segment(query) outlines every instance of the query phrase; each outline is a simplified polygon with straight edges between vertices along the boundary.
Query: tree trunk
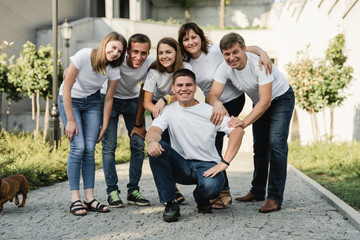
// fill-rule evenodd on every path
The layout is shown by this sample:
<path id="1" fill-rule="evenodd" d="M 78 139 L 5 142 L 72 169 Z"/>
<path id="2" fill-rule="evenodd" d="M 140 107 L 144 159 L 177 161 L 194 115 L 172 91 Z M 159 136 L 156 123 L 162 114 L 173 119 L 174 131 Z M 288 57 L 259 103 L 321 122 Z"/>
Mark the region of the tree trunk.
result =
<path id="1" fill-rule="evenodd" d="M 332 141 L 333 137 L 334 120 L 334 108 L 330 108 L 330 141 Z"/>
<path id="2" fill-rule="evenodd" d="M 220 0 L 220 6 L 219 19 L 220 27 L 223 28 L 225 27 L 225 0 Z"/>
<path id="3" fill-rule="evenodd" d="M 2 93 L 0 93 L 0 132 L 2 129 Z"/>
<path id="4" fill-rule="evenodd" d="M 39 137 L 39 132 L 40 116 L 40 92 L 41 91 L 37 90 L 36 95 L 36 106 L 37 110 L 36 119 L 36 134 L 35 139 L 38 139 Z"/>
<path id="5" fill-rule="evenodd" d="M 316 112 L 315 114 L 314 110 L 311 110 L 310 114 L 311 120 L 312 131 L 314 139 L 314 144 L 316 145 L 318 142 L 318 128 L 317 123 Z"/>
<path id="6" fill-rule="evenodd" d="M 323 113 L 323 117 L 324 131 L 326 137 L 328 137 L 327 129 L 326 124 L 326 118 L 325 109 L 326 111 L 325 107 L 324 105 L 324 107 L 323 110 L 324 108 Z"/>
<path id="7" fill-rule="evenodd" d="M 32 100 L 32 117 L 33 123 L 34 137 L 35 139 L 36 132 L 35 134 L 36 129 L 35 118 L 35 94 L 32 94 L 31 98 Z"/>
<path id="8" fill-rule="evenodd" d="M 186 22 L 190 22 L 191 19 L 190 14 L 190 9 L 185 9 L 184 16 L 185 14 L 185 20 Z"/>
<path id="9" fill-rule="evenodd" d="M 43 139 L 45 142 L 46 138 L 48 129 L 49 115 L 49 96 L 47 96 L 46 99 L 45 115 L 44 118 L 44 126 Z"/>
<path id="10" fill-rule="evenodd" d="M 8 131 L 8 122 L 10 111 L 11 104 L 11 100 L 8 100 L 8 105 L 6 115 L 6 129 L 5 127 L 6 131 Z"/>

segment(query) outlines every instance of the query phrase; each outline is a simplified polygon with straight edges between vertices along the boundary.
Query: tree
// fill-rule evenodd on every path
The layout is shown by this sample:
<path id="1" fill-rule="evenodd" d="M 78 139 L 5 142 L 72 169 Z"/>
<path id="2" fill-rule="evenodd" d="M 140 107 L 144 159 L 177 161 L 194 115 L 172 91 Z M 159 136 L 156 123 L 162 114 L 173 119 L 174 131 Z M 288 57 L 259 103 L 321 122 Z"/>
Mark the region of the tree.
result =
<path id="1" fill-rule="evenodd" d="M 325 53 L 325 59 L 320 66 L 322 74 L 324 80 L 322 85 L 323 89 L 322 93 L 323 93 L 324 102 L 325 106 L 330 108 L 330 141 L 333 137 L 334 119 L 334 111 L 335 107 L 341 106 L 346 98 L 344 91 L 349 85 L 353 78 L 352 74 L 353 72 L 353 67 L 344 65 L 347 59 L 344 53 L 345 43 L 345 38 L 344 34 L 338 34 L 330 41 L 329 46 Z"/>
<path id="2" fill-rule="evenodd" d="M 311 118 L 311 122 L 315 145 L 319 141 L 320 133 L 317 121 L 316 113 L 323 109 L 324 105 L 322 99 L 322 90 L 321 83 L 323 80 L 320 70 L 317 66 L 317 61 L 311 60 L 309 53 L 310 45 L 308 45 L 304 51 L 297 51 L 296 62 L 287 64 L 286 67 L 289 77 L 290 85 L 293 87 L 297 103 L 297 105 L 309 113 Z"/>
<path id="3" fill-rule="evenodd" d="M 20 56 L 17 60 L 15 65 L 13 65 L 8 75 L 11 82 L 26 95 L 32 98 L 32 117 L 34 125 L 34 138 L 37 139 L 39 135 L 40 111 L 40 96 L 46 99 L 45 125 L 44 134 L 44 138 L 46 137 L 48 117 L 49 113 L 49 98 L 52 92 L 52 75 L 53 69 L 52 65 L 53 57 L 52 48 L 50 45 L 44 46 L 40 46 L 37 51 L 34 44 L 29 41 L 23 45 L 23 51 L 21 51 Z M 62 65 L 58 59 L 59 71 L 61 71 Z M 35 116 L 35 105 L 36 107 L 36 119 Z M 36 97 L 36 105 L 35 102 L 35 95 Z"/>
<path id="4" fill-rule="evenodd" d="M 196 4 L 196 0 L 179 0 L 180 7 L 184 9 L 185 9 L 184 16 L 185 14 L 185 20 L 186 22 L 190 22 L 191 19 L 190 14 L 190 8 L 194 6 Z"/>
<path id="5" fill-rule="evenodd" d="M 6 93 L 7 97 L 8 104 L 6 118 L 6 131 L 8 128 L 8 117 L 10 113 L 10 108 L 12 100 L 13 101 L 19 101 L 21 98 L 20 93 L 19 93 L 14 85 L 8 81 L 8 76 L 7 76 L 10 69 L 9 65 L 12 58 L 8 59 L 8 58 L 7 54 L 3 53 L 0 56 L 0 129 L 2 128 L 2 124 L 1 122 L 2 116 L 1 111 L 2 113 L 2 93 Z M 12 45 L 14 43 L 8 43 L 7 41 L 3 41 L 0 46 L 0 51 Z"/>
<path id="6" fill-rule="evenodd" d="M 230 0 L 220 0 L 220 6 L 219 19 L 220 27 L 223 28 L 225 27 L 225 23 L 226 11 L 226 6 L 230 4 Z"/>

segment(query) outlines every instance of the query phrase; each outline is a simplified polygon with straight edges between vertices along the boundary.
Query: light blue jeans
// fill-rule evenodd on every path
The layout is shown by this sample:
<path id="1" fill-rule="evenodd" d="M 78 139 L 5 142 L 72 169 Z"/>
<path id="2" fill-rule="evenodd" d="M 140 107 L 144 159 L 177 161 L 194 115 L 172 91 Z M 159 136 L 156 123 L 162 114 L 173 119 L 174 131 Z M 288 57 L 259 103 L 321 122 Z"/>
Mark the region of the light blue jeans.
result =
<path id="1" fill-rule="evenodd" d="M 139 183 L 142 173 L 142 169 L 144 158 L 144 152 L 145 144 L 143 138 L 135 134 L 130 139 L 130 134 L 133 129 L 136 120 L 138 103 L 138 98 L 128 99 L 123 99 L 113 98 L 113 105 L 108 127 L 102 140 L 102 144 L 103 148 L 102 152 L 103 168 L 107 188 L 106 190 L 108 195 L 115 190 L 119 190 L 117 183 L 118 183 L 118 178 L 115 163 L 115 152 L 117 145 L 117 134 L 119 115 L 123 115 L 130 140 L 130 146 L 131 152 L 129 172 L 129 182 L 127 186 L 129 194 L 135 190 L 139 190 Z M 102 94 L 102 100 L 106 96 Z"/>
<path id="2" fill-rule="evenodd" d="M 67 171 L 70 188 L 70 190 L 79 190 L 80 176 L 80 170 L 81 170 L 83 179 L 84 189 L 94 188 L 95 172 L 95 163 L 94 152 L 97 139 L 99 135 L 100 129 L 102 122 L 103 105 L 101 101 L 100 91 L 85 98 L 72 98 L 72 108 L 75 120 L 78 130 L 78 135 L 74 134 L 72 141 L 70 143 L 70 150 L 67 163 Z M 63 97 L 61 94 L 58 99 L 60 116 L 65 127 L 67 123 L 67 119 L 64 107 Z"/>

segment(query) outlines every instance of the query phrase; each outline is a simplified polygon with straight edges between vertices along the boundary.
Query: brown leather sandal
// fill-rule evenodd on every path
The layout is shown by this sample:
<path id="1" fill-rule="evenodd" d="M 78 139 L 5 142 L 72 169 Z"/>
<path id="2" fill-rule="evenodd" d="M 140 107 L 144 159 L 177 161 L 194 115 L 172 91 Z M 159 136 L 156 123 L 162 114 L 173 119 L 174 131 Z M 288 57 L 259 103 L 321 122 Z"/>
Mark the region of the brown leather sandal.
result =
<path id="1" fill-rule="evenodd" d="M 212 204 L 212 208 L 215 209 L 223 209 L 227 208 L 231 203 L 232 205 L 232 198 L 229 190 L 222 190 L 221 194 L 215 199 L 211 200 L 210 203 Z"/>

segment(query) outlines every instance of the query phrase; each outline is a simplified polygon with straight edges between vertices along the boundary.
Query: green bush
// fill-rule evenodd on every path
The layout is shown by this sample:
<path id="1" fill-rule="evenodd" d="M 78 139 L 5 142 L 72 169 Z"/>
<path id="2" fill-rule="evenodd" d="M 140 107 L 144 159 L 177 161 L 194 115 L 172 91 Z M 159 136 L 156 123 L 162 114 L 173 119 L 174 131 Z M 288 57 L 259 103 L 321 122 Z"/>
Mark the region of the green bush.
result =
<path id="1" fill-rule="evenodd" d="M 0 178 L 15 174 L 24 174 L 29 181 L 32 187 L 35 187 L 51 185 L 58 182 L 67 180 L 67 161 L 69 150 L 69 140 L 64 136 L 62 137 L 60 145 L 58 149 L 51 150 L 48 142 L 40 140 L 34 141 L 32 134 L 20 133 L 19 134 L 9 133 L 4 131 L 0 133 Z M 115 156 L 116 156 L 116 163 L 121 163 L 129 161 L 130 157 L 129 138 L 127 137 L 118 138 L 118 145 Z M 101 154 L 102 150 L 101 144 L 97 144 L 95 152 L 95 162 L 97 167 L 100 167 L 102 163 L 102 158 Z"/>

